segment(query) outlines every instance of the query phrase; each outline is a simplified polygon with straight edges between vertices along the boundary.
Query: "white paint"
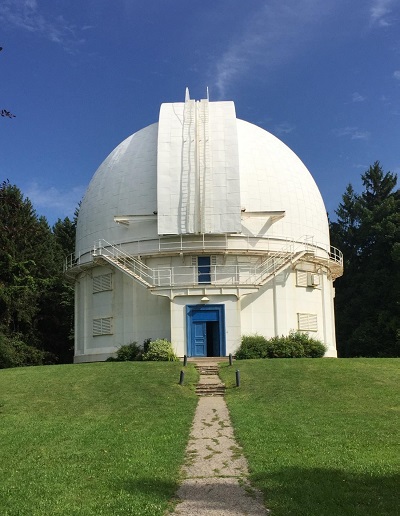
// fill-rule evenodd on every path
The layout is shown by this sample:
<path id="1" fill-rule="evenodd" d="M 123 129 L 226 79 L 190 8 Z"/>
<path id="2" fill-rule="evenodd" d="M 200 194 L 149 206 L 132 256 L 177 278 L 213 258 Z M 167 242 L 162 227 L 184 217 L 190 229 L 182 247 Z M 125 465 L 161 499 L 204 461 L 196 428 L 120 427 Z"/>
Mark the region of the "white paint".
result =
<path id="1" fill-rule="evenodd" d="M 193 101 L 187 92 L 185 103 L 162 104 L 159 122 L 144 128 L 126 139 L 110 154 L 96 172 L 83 199 L 78 218 L 76 250 L 79 266 L 74 269 L 76 281 L 75 361 L 103 360 L 122 345 L 135 341 L 141 344 L 147 338 L 166 338 L 172 341 L 178 355 L 187 354 L 186 304 L 200 304 L 203 297 L 211 304 L 225 305 L 227 354 L 235 352 L 243 334 L 258 333 L 267 337 L 285 334 L 297 329 L 297 313 L 317 314 L 318 331 L 311 335 L 324 341 L 329 347 L 327 356 L 336 356 L 332 280 L 323 259 L 328 257 L 329 243 L 328 221 L 320 193 L 311 175 L 297 156 L 283 143 L 265 130 L 236 118 L 234 104 L 230 102 Z M 91 251 L 102 240 L 116 245 L 126 253 L 136 256 L 150 268 L 155 287 L 148 289 L 110 264 L 95 263 Z M 304 240 L 323 244 L 316 249 L 319 259 L 318 266 L 305 255 L 295 264 L 286 263 L 281 271 L 262 287 L 255 285 L 255 269 L 272 257 L 270 253 L 284 250 L 309 250 Z M 212 285 L 197 284 L 197 256 L 215 256 L 211 270 Z M 93 337 L 92 332 L 93 318 L 112 317 L 113 334 Z M 113 273 L 112 290 L 93 293 L 92 276 Z M 319 275 L 320 285 L 296 286 L 296 268 Z"/>

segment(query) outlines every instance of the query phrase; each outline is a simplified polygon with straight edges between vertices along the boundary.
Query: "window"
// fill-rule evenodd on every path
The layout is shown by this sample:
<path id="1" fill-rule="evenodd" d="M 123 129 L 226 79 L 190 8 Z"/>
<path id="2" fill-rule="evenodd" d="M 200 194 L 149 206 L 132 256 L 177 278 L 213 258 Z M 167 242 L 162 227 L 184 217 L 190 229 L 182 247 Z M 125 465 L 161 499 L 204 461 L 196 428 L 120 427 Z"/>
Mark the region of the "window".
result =
<path id="1" fill-rule="evenodd" d="M 211 260 L 210 256 L 199 256 L 197 260 L 198 270 L 198 283 L 204 283 L 208 284 L 211 283 Z"/>
<path id="2" fill-rule="evenodd" d="M 93 336 L 107 335 L 111 335 L 112 333 L 112 319 L 113 318 L 110 317 L 106 318 L 101 318 L 93 319 Z"/>

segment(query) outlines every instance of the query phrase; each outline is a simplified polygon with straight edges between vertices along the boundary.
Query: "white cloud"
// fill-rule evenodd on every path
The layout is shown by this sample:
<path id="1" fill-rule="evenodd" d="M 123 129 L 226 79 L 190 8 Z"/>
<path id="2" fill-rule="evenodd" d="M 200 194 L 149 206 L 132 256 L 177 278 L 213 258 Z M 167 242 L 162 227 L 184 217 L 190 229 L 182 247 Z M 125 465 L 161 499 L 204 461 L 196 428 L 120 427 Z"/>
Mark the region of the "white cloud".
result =
<path id="1" fill-rule="evenodd" d="M 394 78 L 398 80 L 400 80 L 400 70 L 396 70 L 393 74 Z"/>
<path id="2" fill-rule="evenodd" d="M 284 2 L 274 1 L 264 2 L 262 7 L 252 14 L 244 23 L 242 32 L 235 37 L 222 55 L 216 60 L 214 74 L 216 88 L 220 98 L 225 98 L 227 90 L 234 81 L 248 73 L 252 69 L 260 68 L 264 71 L 285 63 L 299 53 L 306 43 L 313 39 L 313 29 L 334 6 L 331 2 L 322 2 L 318 0 L 288 0 Z"/>
<path id="3" fill-rule="evenodd" d="M 386 27 L 392 25 L 392 20 L 391 15 L 392 11 L 391 7 L 395 0 L 372 0 L 370 11 L 370 21 L 372 25 L 380 27 Z"/>
<path id="4" fill-rule="evenodd" d="M 348 136 L 353 140 L 365 140 L 369 139 L 370 135 L 370 132 L 366 131 L 362 131 L 358 129 L 358 127 L 347 126 L 339 129 L 336 129 L 333 131 L 335 135 L 339 137 Z"/>
<path id="5" fill-rule="evenodd" d="M 363 96 L 357 92 L 354 92 L 352 95 L 352 101 L 355 102 L 362 102 L 366 100 L 366 98 L 367 97 Z"/>
<path id="6" fill-rule="evenodd" d="M 295 128 L 296 127 L 288 122 L 283 122 L 279 124 L 274 128 L 274 132 L 279 135 L 291 133 Z"/>
<path id="7" fill-rule="evenodd" d="M 46 38 L 51 41 L 61 45 L 65 51 L 72 53 L 76 51 L 78 45 L 84 41 L 78 35 L 81 29 L 77 29 L 77 27 L 69 23 L 61 16 L 51 17 L 42 15 L 37 0 L 3 0 L 0 12 L 0 23 L 31 32 Z"/>
<path id="8" fill-rule="evenodd" d="M 63 218 L 67 216 L 72 217 L 78 204 L 82 199 L 86 188 L 83 186 L 77 186 L 67 191 L 62 191 L 55 187 L 42 187 L 36 182 L 31 182 L 24 190 L 25 195 L 30 199 L 39 215 L 42 215 L 42 211 L 49 212 L 56 215 L 55 217 Z"/>

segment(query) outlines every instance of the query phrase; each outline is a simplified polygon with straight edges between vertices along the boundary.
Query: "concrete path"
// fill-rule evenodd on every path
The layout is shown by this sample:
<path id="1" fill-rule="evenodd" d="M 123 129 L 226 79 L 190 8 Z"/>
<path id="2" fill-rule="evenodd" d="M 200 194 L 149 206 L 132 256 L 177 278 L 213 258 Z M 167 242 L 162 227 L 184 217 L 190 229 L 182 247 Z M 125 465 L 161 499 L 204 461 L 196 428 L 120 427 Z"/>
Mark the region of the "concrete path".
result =
<path id="1" fill-rule="evenodd" d="M 267 515 L 268 511 L 263 504 L 261 494 L 252 489 L 247 479 L 248 473 L 247 462 L 242 453 L 241 449 L 235 440 L 227 406 L 222 396 L 203 396 L 199 399 L 186 452 L 186 461 L 182 471 L 184 479 L 177 493 L 177 497 L 182 500 L 176 507 L 173 514 L 178 516 L 238 516 L 242 515 L 261 516 Z M 216 375 L 205 375 L 201 375 L 199 384 L 203 381 L 208 384 L 215 382 L 219 384 L 221 379 Z"/>

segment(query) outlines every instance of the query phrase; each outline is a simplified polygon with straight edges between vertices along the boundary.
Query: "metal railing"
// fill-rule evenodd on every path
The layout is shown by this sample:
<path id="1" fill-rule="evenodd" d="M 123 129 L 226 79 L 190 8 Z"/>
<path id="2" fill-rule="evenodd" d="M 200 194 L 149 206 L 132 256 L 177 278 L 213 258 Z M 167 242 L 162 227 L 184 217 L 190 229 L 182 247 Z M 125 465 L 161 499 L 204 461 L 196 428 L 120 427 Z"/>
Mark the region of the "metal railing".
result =
<path id="1" fill-rule="evenodd" d="M 343 269 L 343 254 L 336 248 L 313 243 L 312 238 L 304 236 L 300 239 L 249 237 L 241 235 L 226 235 L 222 238 L 209 235 L 198 235 L 200 236 L 163 238 L 141 241 L 142 248 L 146 247 L 146 255 L 180 251 L 186 254 L 204 252 L 217 252 L 235 251 L 239 254 L 246 252 L 249 256 L 263 252 L 268 254 L 267 258 L 260 264 L 256 265 L 247 264 L 229 265 L 210 265 L 210 285 L 260 285 L 269 277 L 306 253 L 310 253 L 317 262 L 335 266 L 337 271 Z M 66 261 L 66 271 L 86 263 L 90 263 L 94 257 L 103 257 L 148 286 L 157 286 L 197 285 L 202 283 L 199 279 L 197 266 L 182 266 L 150 268 L 131 252 L 137 247 L 137 242 L 116 245 L 100 239 L 94 246 L 89 256 L 87 252 L 77 257 L 69 256 Z"/>

